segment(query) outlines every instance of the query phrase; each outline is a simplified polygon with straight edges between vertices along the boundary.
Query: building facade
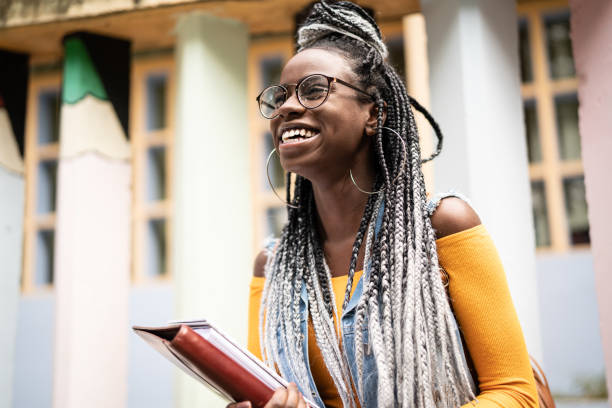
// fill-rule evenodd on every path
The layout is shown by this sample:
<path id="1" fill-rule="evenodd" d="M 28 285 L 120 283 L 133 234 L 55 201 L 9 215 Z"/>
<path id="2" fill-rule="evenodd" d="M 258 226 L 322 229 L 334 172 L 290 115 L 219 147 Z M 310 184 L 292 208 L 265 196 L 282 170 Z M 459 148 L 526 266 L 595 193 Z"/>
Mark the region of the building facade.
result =
<path id="1" fill-rule="evenodd" d="M 213 2 L 156 0 L 89 0 L 29 2 L 13 0 L 0 10 L 0 244 L 0 258 L 6 259 L 2 276 L 3 351 L 9 364 L 0 369 L 1 406 L 21 407 L 124 406 L 224 406 L 198 384 L 177 371 L 128 330 L 131 325 L 158 325 L 174 319 L 207 316 L 239 340 L 245 342 L 247 293 L 253 258 L 267 236 L 278 234 L 286 218 L 285 209 L 272 190 L 285 191 L 284 171 L 276 161 L 270 163 L 268 184 L 265 161 L 273 145 L 264 119 L 260 118 L 254 99 L 264 86 L 278 81 L 282 67 L 294 52 L 293 36 L 297 14 L 308 1 Z M 577 398 L 606 407 L 604 349 L 599 331 L 603 317 L 595 299 L 595 266 L 591 250 L 578 112 L 579 83 L 573 58 L 570 7 L 566 1 L 429 1 L 358 1 L 373 9 L 382 29 L 393 65 L 404 74 L 409 92 L 432 110 L 446 135 L 444 155 L 424 169 L 430 193 L 455 188 L 469 194 L 499 248 L 530 352 L 542 361 L 552 388 L 563 406 L 575 406 Z M 421 121 L 423 153 L 435 143 Z"/>

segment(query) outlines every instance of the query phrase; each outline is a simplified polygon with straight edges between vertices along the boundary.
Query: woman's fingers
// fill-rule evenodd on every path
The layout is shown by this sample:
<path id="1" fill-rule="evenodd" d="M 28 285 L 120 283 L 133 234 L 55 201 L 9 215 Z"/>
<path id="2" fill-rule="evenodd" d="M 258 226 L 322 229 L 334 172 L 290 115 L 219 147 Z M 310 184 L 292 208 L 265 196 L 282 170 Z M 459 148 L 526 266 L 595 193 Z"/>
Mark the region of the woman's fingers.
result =
<path id="1" fill-rule="evenodd" d="M 301 395 L 295 383 L 290 383 L 287 389 L 287 399 L 285 405 L 288 408 L 297 408 L 298 406 L 299 400 L 301 399 Z"/>
<path id="2" fill-rule="evenodd" d="M 302 396 L 297 387 L 295 383 L 290 383 L 287 388 L 280 388 L 276 390 L 272 397 L 268 402 L 264 408 L 306 408 L 307 406 Z"/>
<path id="3" fill-rule="evenodd" d="M 310 406 L 308 405 L 303 397 L 303 396 L 300 392 L 299 397 L 299 401 L 297 407 L 298 408 L 309 408 Z"/>
<path id="4" fill-rule="evenodd" d="M 240 401 L 242 402 L 231 403 L 226 406 L 226 408 L 251 408 L 251 402 L 249 401 Z"/>
<path id="5" fill-rule="evenodd" d="M 287 389 L 283 388 L 278 388 L 275 392 L 272 397 L 265 406 L 264 408 L 284 408 L 287 397 Z"/>

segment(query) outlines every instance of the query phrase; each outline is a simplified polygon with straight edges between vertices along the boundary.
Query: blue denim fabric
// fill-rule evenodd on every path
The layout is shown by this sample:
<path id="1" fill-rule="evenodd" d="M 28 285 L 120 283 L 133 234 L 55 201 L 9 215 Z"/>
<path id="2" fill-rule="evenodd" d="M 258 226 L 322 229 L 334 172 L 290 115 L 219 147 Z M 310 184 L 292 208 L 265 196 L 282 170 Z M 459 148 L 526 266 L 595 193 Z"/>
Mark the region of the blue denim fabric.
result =
<path id="1" fill-rule="evenodd" d="M 370 261 L 364 268 L 364 273 L 358 282 L 346 308 L 342 313 L 341 319 L 341 329 L 342 345 L 348 360 L 353 382 L 357 388 L 359 383 L 355 355 L 355 327 L 356 307 L 363 292 L 363 278 L 368 279 L 371 267 Z M 364 365 L 363 394 L 364 400 L 359 402 L 363 408 L 370 408 L 377 407 L 377 397 L 378 383 L 376 362 L 369 343 L 370 341 L 367 320 L 363 329 Z M 301 319 L 301 331 L 303 338 L 303 353 L 307 368 L 310 368 L 308 352 L 308 298 L 305 285 L 301 293 L 300 307 Z M 430 216 L 435 210 L 442 199 L 446 197 L 453 196 L 461 198 L 467 201 L 463 196 L 458 193 L 451 191 L 436 196 L 427 203 L 427 210 Z M 313 391 L 310 398 L 321 408 L 325 406 L 318 392 L 311 373 L 309 370 L 309 377 L 310 387 Z M 376 239 L 381 227 L 384 209 L 384 202 L 377 215 L 374 234 Z M 282 349 L 280 355 L 282 372 L 289 373 L 288 362 Z M 458 341 L 463 349 L 458 327 L 455 321 L 455 331 Z M 296 379 L 290 375 L 287 380 L 297 383 Z M 469 372 L 465 358 L 462 362 L 465 369 Z M 471 382 L 472 389 L 476 390 L 475 383 Z"/>

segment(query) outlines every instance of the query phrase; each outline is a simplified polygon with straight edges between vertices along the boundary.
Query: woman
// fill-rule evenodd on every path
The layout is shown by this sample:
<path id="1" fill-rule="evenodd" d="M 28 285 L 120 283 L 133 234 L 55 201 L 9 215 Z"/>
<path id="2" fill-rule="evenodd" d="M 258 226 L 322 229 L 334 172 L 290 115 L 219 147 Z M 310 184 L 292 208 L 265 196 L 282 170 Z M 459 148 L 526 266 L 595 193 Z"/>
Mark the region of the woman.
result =
<path id="1" fill-rule="evenodd" d="M 283 68 L 280 85 L 267 88 L 257 97 L 263 115 L 268 119 L 282 167 L 296 178 L 288 177 L 288 222 L 277 242 L 257 257 L 251 289 L 249 348 L 293 383 L 288 389 L 278 389 L 266 407 L 305 407 L 302 393 L 321 406 L 343 407 L 455 407 L 476 402 L 483 407 L 537 407 L 537 395 L 526 349 L 498 256 L 476 213 L 462 200 L 453 196 L 427 204 L 422 172 L 418 137 L 411 105 L 418 107 L 407 95 L 400 78 L 385 60 L 387 52 L 376 23 L 365 11 L 350 2 L 324 3 L 317 3 L 298 33 L 299 52 Z M 475 387 L 464 356 L 473 360 L 477 383 Z M 464 353 L 457 325 L 466 342 Z M 448 278 L 448 294 L 440 271 Z M 234 406 L 249 406 L 247 401 Z"/>

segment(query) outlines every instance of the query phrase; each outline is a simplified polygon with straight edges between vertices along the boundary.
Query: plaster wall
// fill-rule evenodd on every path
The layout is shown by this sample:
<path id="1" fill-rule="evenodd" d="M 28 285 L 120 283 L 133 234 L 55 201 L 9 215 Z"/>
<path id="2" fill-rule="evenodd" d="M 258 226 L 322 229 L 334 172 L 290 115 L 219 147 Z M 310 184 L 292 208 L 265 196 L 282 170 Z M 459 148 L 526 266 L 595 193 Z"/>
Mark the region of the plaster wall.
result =
<path id="1" fill-rule="evenodd" d="M 537 268 L 543 351 L 542 363 L 552 391 L 556 395 L 578 396 L 584 393 L 584 386 L 601 380 L 605 370 L 602 345 L 599 329 L 599 322 L 595 289 L 595 275 L 593 265 L 593 258 L 590 252 L 585 250 L 561 254 L 538 255 L 537 260 Z"/>
<path id="2" fill-rule="evenodd" d="M 40 408 L 48 408 L 52 407 L 53 385 L 55 314 L 55 298 L 53 292 L 48 292 L 23 296 L 19 301 L 19 310 L 17 316 L 17 324 L 16 345 L 13 359 L 14 365 L 13 402 L 11 406 L 15 408 L 33 407 Z"/>
<path id="3" fill-rule="evenodd" d="M 608 392 L 612 395 L 612 253 L 610 249 L 612 245 L 612 218 L 610 214 L 610 204 L 612 200 L 612 184 L 609 179 L 612 172 L 612 110 L 612 45 L 612 2 L 605 0 L 582 1 L 570 0 L 571 20 L 571 32 L 577 75 L 580 80 L 578 92 L 579 102 L 579 125 L 582 149 L 582 159 L 584 168 L 592 253 L 594 257 L 595 281 L 599 311 L 599 321 L 607 371 Z"/>
<path id="4" fill-rule="evenodd" d="M 0 325 L 2 332 L 0 339 L 0 359 L 3 363 L 0 367 L 0 406 L 9 406 L 11 403 L 13 387 L 13 368 L 17 326 L 18 301 L 20 290 L 19 280 L 21 271 L 22 257 L 24 201 L 25 199 L 23 175 L 8 170 L 0 164 L 0 259 L 2 263 L 0 269 Z"/>
<path id="5" fill-rule="evenodd" d="M 148 407 L 167 408 L 174 407 L 175 397 L 175 378 L 177 371 L 173 365 L 128 328 L 129 333 L 128 358 L 128 408 Z M 158 326 L 174 319 L 174 296 L 172 283 L 158 283 L 154 284 L 140 285 L 131 289 L 129 302 L 130 314 L 130 325 Z"/>

